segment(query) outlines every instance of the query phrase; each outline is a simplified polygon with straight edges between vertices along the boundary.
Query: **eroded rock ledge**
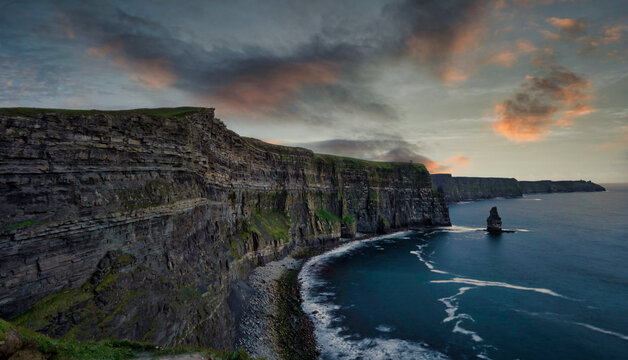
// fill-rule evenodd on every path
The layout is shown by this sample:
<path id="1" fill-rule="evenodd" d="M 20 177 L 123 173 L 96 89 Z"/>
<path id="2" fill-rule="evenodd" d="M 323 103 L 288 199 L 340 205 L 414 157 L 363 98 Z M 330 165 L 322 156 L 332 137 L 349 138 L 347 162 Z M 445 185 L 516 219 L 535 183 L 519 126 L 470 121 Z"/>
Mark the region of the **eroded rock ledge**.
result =
<path id="1" fill-rule="evenodd" d="M 384 232 L 403 227 L 450 224 L 444 199 L 433 192 L 430 175 L 421 164 L 379 163 L 315 154 L 306 149 L 277 146 L 239 136 L 214 117 L 213 109 L 172 110 L 166 111 L 83 112 L 79 111 L 0 111 L 0 316 L 47 334 L 73 339 L 125 338 L 169 345 L 192 343 L 229 349 L 234 345 L 234 319 L 227 302 L 233 282 L 246 277 L 253 267 L 282 257 L 296 246 L 316 245 L 338 237 L 362 233 Z"/>

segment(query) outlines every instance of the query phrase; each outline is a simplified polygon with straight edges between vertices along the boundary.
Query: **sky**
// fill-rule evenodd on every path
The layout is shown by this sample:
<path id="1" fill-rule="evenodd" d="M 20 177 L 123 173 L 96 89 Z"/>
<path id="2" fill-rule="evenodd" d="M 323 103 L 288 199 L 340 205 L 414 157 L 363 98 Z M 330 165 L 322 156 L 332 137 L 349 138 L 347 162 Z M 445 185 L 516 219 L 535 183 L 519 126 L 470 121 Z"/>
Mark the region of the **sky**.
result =
<path id="1" fill-rule="evenodd" d="M 305 147 L 318 152 L 382 161 L 411 161 L 424 163 L 431 172 L 468 176 L 516 177 L 521 180 L 591 180 L 604 183 L 628 181 L 628 4 L 623 0 L 346 0 L 297 1 L 293 0 L 206 1 L 198 0 L 68 1 L 0 0 L 0 107 L 20 106 L 87 109 L 120 109 L 195 105 L 216 108 L 216 115 L 237 133 L 284 145 Z"/>

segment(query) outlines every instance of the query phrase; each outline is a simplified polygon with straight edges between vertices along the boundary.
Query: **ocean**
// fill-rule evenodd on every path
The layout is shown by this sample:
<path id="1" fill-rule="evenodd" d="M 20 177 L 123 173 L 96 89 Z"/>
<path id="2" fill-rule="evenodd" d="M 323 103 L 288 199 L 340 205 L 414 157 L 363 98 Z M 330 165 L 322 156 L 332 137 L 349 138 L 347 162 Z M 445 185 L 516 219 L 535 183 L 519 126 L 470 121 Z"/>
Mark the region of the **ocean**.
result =
<path id="1" fill-rule="evenodd" d="M 584 193 L 536 194 L 516 199 L 494 199 L 450 205 L 451 228 L 403 232 L 358 242 L 349 242 L 309 260 L 300 273 L 304 311 L 312 316 L 323 359 L 628 359 L 628 185 L 609 185 L 606 192 Z M 490 235 L 483 231 L 491 206 L 497 206 L 505 229 L 517 230 L 513 234 Z"/>

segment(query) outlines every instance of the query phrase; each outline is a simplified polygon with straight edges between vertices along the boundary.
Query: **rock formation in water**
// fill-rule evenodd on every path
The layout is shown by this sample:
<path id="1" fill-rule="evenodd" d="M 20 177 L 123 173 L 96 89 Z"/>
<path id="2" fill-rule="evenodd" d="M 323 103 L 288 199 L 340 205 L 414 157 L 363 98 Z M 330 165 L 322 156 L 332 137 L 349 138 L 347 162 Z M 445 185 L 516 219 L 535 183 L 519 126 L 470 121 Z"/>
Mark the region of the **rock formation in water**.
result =
<path id="1" fill-rule="evenodd" d="M 520 197 L 524 194 L 541 193 L 585 191 L 585 192 L 596 191 L 605 191 L 604 187 L 589 181 L 551 181 L 547 180 L 539 181 L 519 181 L 514 178 L 495 178 L 473 177 L 454 177 L 450 174 L 431 174 L 432 181 L 436 190 L 444 196 L 447 202 L 454 202 L 486 199 L 499 197 L 510 198 Z"/>
<path id="2" fill-rule="evenodd" d="M 487 219 L 487 228 L 486 230 L 490 233 L 501 233 L 502 231 L 502 222 L 497 210 L 497 207 L 492 207 L 490 211 L 490 215 Z"/>
<path id="3" fill-rule="evenodd" d="M 117 338 L 148 341 L 164 345 L 195 344 L 232 348 L 235 322 L 227 302 L 233 283 L 244 278 L 256 266 L 285 255 L 296 246 L 320 244 L 330 239 L 362 233 L 382 233 L 406 227 L 451 224 L 444 199 L 433 192 L 429 173 L 422 164 L 374 162 L 317 154 L 305 149 L 271 145 L 258 140 L 240 137 L 215 118 L 213 109 L 165 109 L 113 112 L 0 109 L 0 316 L 49 335 L 75 339 Z"/>

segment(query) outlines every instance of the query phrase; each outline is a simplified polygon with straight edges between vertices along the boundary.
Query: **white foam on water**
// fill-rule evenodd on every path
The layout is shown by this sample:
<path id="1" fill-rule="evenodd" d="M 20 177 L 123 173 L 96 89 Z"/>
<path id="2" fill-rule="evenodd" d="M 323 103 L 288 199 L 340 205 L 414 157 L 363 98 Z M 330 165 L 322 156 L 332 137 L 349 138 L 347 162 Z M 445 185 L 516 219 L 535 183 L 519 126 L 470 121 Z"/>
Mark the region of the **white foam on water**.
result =
<path id="1" fill-rule="evenodd" d="M 375 338 L 356 339 L 355 335 L 346 335 L 342 334 L 346 329 L 337 326 L 336 322 L 339 316 L 335 313 L 341 306 L 327 302 L 328 297 L 317 293 L 325 288 L 326 282 L 318 279 L 317 269 L 330 260 L 360 247 L 367 243 L 398 236 L 406 233 L 399 233 L 381 237 L 344 244 L 323 254 L 314 257 L 305 263 L 299 275 L 299 279 L 301 284 L 303 301 L 302 305 L 303 309 L 313 320 L 315 327 L 315 335 L 321 351 L 321 359 L 389 359 L 393 358 L 406 359 L 416 359 L 435 360 L 448 359 L 444 354 L 429 348 L 422 344 L 399 339 Z"/>
<path id="2" fill-rule="evenodd" d="M 551 290 L 543 288 L 534 288 L 515 285 L 510 284 L 502 282 L 485 281 L 465 278 L 456 277 L 449 280 L 432 280 L 431 283 L 456 283 L 472 285 L 477 286 L 486 286 L 501 287 L 519 290 L 532 291 L 549 295 L 559 297 L 568 298 Z"/>
<path id="3" fill-rule="evenodd" d="M 484 228 L 470 227 L 458 225 L 453 225 L 449 227 L 441 227 L 433 228 L 436 230 L 454 233 L 459 233 L 472 232 L 485 230 Z"/>
<path id="4" fill-rule="evenodd" d="M 381 324 L 376 327 L 376 330 L 381 332 L 388 333 L 392 331 L 393 329 L 393 327 L 383 324 Z"/>
<path id="5" fill-rule="evenodd" d="M 447 306 L 445 310 L 448 316 L 441 322 L 445 323 L 457 319 L 466 319 L 474 321 L 470 315 L 462 313 L 460 314 L 456 314 L 459 308 L 458 303 L 458 297 L 464 294 L 464 293 L 469 290 L 473 287 L 461 287 L 457 293 L 451 296 L 438 299 L 441 302 Z"/>
<path id="6" fill-rule="evenodd" d="M 442 274 L 449 274 L 448 272 L 440 270 L 434 269 L 432 269 L 431 272 Z"/>
<path id="7" fill-rule="evenodd" d="M 573 322 L 574 324 L 585 327 L 591 330 L 620 338 L 620 339 L 628 341 L 628 335 L 624 335 L 624 334 L 605 329 L 600 328 L 589 324 L 578 322 Z"/>
<path id="8" fill-rule="evenodd" d="M 482 342 L 483 340 L 478 334 L 472 331 L 466 329 L 460 326 L 460 323 L 464 320 L 458 320 L 456 323 L 452 332 L 457 333 L 462 333 L 460 334 L 471 336 L 472 340 L 476 342 Z"/>

